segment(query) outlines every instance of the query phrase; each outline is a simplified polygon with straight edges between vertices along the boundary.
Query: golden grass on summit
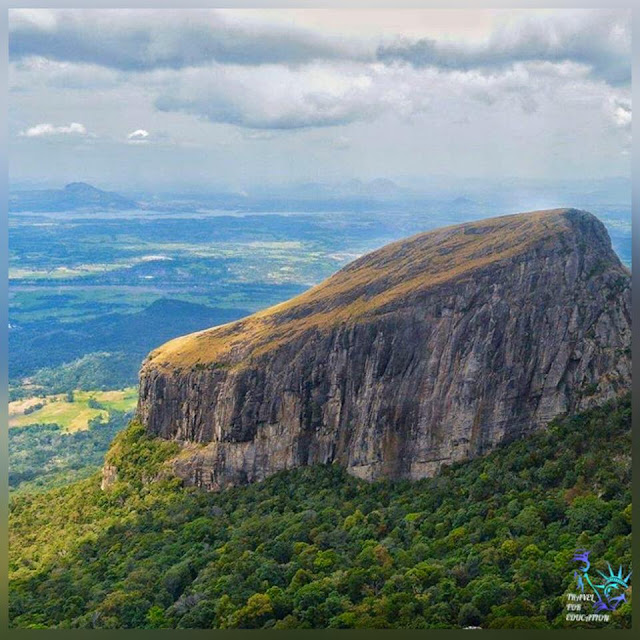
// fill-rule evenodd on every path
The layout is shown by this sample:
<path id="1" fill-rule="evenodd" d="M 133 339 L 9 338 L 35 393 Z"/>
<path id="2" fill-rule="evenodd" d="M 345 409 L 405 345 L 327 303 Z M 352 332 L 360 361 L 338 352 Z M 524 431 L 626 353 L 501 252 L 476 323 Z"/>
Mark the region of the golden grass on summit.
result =
<path id="1" fill-rule="evenodd" d="M 570 227 L 563 208 L 492 218 L 424 233 L 393 243 L 356 260 L 323 282 L 294 298 L 235 322 L 174 339 L 152 352 L 150 362 L 154 366 L 180 368 L 217 363 L 226 366 L 240 367 L 252 356 L 258 356 L 309 330 L 320 330 L 347 322 L 355 322 L 370 315 L 383 312 L 388 304 L 413 292 L 419 292 L 461 277 L 491 263 L 506 259 L 524 251 L 527 247 L 547 237 L 551 238 Z"/>

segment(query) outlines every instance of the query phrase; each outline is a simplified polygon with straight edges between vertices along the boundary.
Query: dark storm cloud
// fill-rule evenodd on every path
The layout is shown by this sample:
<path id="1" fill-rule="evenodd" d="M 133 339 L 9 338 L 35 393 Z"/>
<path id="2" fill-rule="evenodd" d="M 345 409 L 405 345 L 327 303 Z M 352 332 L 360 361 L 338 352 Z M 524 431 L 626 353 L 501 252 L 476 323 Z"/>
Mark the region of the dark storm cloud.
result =
<path id="1" fill-rule="evenodd" d="M 94 64 L 126 71 L 146 71 L 159 68 L 177 69 L 214 62 L 244 65 L 276 63 L 297 64 L 319 59 L 331 59 L 351 56 L 340 42 L 297 28 L 287 28 L 272 24 L 243 23 L 229 19 L 219 12 L 204 10 L 160 10 L 156 11 L 136 10 L 55 10 L 40 14 L 13 10 L 10 15 L 10 55 L 13 60 L 33 56 L 41 56 L 59 61 Z"/>
<path id="2" fill-rule="evenodd" d="M 554 16 L 530 18 L 507 24 L 493 32 L 484 43 L 470 43 L 429 39 L 413 41 L 401 40 L 394 44 L 378 47 L 377 58 L 386 63 L 401 61 L 409 63 L 416 67 L 433 67 L 451 71 L 468 71 L 473 69 L 498 70 L 520 62 L 547 62 L 554 63 L 571 62 L 589 66 L 594 77 L 604 80 L 612 86 L 618 86 L 630 83 L 631 77 L 631 15 L 629 11 L 588 11 L 570 18 Z"/>

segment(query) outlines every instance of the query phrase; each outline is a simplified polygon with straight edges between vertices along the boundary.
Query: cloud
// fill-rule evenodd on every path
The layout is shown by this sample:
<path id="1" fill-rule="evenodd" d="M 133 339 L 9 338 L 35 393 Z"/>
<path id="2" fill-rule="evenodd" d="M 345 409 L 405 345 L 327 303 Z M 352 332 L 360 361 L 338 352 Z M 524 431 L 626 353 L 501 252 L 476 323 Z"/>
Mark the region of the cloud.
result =
<path id="1" fill-rule="evenodd" d="M 623 98 L 616 97 L 612 97 L 609 102 L 609 114 L 615 126 L 621 129 L 630 131 L 632 123 L 632 110 L 631 101 Z"/>
<path id="2" fill-rule="evenodd" d="M 95 65 L 69 63 L 51 60 L 41 56 L 30 56 L 9 63 L 9 74 L 11 91 L 24 90 L 32 91 L 37 87 L 52 87 L 58 89 L 75 89 L 80 90 L 113 88 L 117 86 L 120 74 L 116 71 Z"/>
<path id="3" fill-rule="evenodd" d="M 445 70 L 435 67 L 336 62 L 305 65 L 293 68 L 280 65 L 264 65 L 257 67 L 218 65 L 183 70 L 179 72 L 155 72 L 153 83 L 161 91 L 154 105 L 162 112 L 184 112 L 215 123 L 229 124 L 252 130 L 288 130 L 345 125 L 390 116 L 400 120 L 409 120 L 429 112 L 437 118 L 457 111 L 457 117 L 472 114 L 476 117 L 480 109 L 511 109 L 513 118 L 532 117 L 543 107 L 561 104 L 583 109 L 586 104 L 609 104 L 613 89 L 604 83 L 593 83 L 585 67 L 572 62 L 555 63 L 543 62 L 516 63 L 505 69 L 493 70 Z"/>
<path id="4" fill-rule="evenodd" d="M 503 12 L 501 21 L 483 41 L 455 38 L 400 40 L 377 47 L 374 40 L 359 40 L 301 28 L 270 17 L 268 12 L 201 10 L 16 10 L 10 12 L 10 44 L 13 91 L 33 92 L 33 87 L 81 90 L 99 87 L 131 96 L 141 104 L 150 100 L 158 111 L 191 114 L 211 122 L 230 124 L 250 130 L 289 130 L 346 125 L 392 114 L 405 119 L 429 110 L 432 103 L 441 103 L 445 96 L 454 103 L 470 99 L 486 108 L 513 102 L 524 117 L 533 116 L 556 94 L 573 87 L 599 84 L 617 92 L 630 78 L 630 32 L 628 11 L 585 10 L 523 13 Z M 624 122 L 627 115 L 622 107 L 610 117 Z M 140 143 L 150 139 L 139 134 L 126 140 Z"/>
<path id="5" fill-rule="evenodd" d="M 10 118 L 13 172 L 26 174 L 71 171 L 115 172 L 127 181 L 143 174 L 153 183 L 170 175 L 222 176 L 233 184 L 292 175 L 307 179 L 318 174 L 448 174 L 607 174 L 628 171 L 620 159 L 631 136 L 631 93 L 623 78 L 629 78 L 627 14 L 578 10 L 569 12 L 495 12 L 469 37 L 463 29 L 429 25 L 430 12 L 422 13 L 414 26 L 404 17 L 397 28 L 408 37 L 397 41 L 389 30 L 361 35 L 354 27 L 338 41 L 340 11 L 333 29 L 328 12 L 315 32 L 299 30 L 296 16 L 272 12 L 100 11 L 11 11 L 11 92 Z M 76 119 L 93 131 L 87 112 L 99 119 L 100 137 L 63 131 Z M 425 49 L 418 33 L 438 34 Z M 61 145 L 70 151 L 60 163 Z"/>
<path id="6" fill-rule="evenodd" d="M 273 140 L 276 135 L 276 132 L 267 130 L 257 130 L 249 129 L 242 132 L 243 139 L 250 140 L 257 140 L 262 141 L 269 140 Z"/>
<path id="7" fill-rule="evenodd" d="M 73 122 L 68 125 L 55 126 L 49 123 L 43 123 L 37 124 L 19 133 L 19 135 L 26 137 L 40 137 L 62 135 L 77 135 L 84 136 L 88 134 L 86 127 L 80 123 Z"/>
<path id="8" fill-rule="evenodd" d="M 138 129 L 131 132 L 127 135 L 127 140 L 144 140 L 150 136 L 149 131 L 142 129 Z"/>
<path id="9" fill-rule="evenodd" d="M 138 71 L 165 68 L 177 69 L 216 62 L 239 65 L 271 64 L 275 63 L 298 64 L 320 59 L 333 59 L 359 55 L 356 45 L 309 30 L 251 19 L 236 20 L 231 13 L 214 10 L 47 10 L 32 10 L 12 9 L 10 13 L 10 28 L 9 49 L 12 60 L 32 56 L 42 56 L 56 60 L 100 65 L 126 71 Z"/>
<path id="10" fill-rule="evenodd" d="M 293 69 L 280 65 L 253 67 L 235 67 L 227 65 L 214 65 L 208 68 L 188 69 L 173 77 L 155 103 L 159 111 L 181 111 L 198 115 L 212 122 L 231 124 L 251 129 L 295 129 L 330 126 L 368 119 L 387 109 L 396 97 L 390 87 L 381 93 L 381 76 L 369 67 L 358 65 L 331 65 L 315 64 Z"/>
<path id="11" fill-rule="evenodd" d="M 346 136 L 339 136 L 333 141 L 332 146 L 337 150 L 345 150 L 351 148 L 351 139 Z"/>
<path id="12" fill-rule="evenodd" d="M 559 63 L 567 61 L 587 66 L 595 77 L 615 86 L 629 84 L 631 79 L 631 11 L 584 10 L 568 14 L 560 11 L 552 15 L 538 15 L 508 22 L 496 29 L 483 43 L 448 40 L 423 39 L 412 41 L 401 39 L 393 44 L 380 46 L 377 51 L 378 59 L 387 63 L 406 62 L 418 67 L 435 67 L 450 71 L 478 69 L 490 70 L 503 69 L 519 62 L 544 62 Z"/>

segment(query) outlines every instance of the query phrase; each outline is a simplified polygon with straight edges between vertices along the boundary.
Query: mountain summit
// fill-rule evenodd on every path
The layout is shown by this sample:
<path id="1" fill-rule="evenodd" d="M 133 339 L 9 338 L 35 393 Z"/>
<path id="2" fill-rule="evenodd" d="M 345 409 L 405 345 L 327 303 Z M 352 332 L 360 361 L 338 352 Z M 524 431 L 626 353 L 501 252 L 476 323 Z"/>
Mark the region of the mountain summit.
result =
<path id="1" fill-rule="evenodd" d="M 308 464 L 335 462 L 361 478 L 419 478 L 436 474 L 441 466 L 482 454 L 502 442 L 515 439 L 547 424 L 556 415 L 590 407 L 629 389 L 631 377 L 630 275 L 613 251 L 604 225 L 590 213 L 573 209 L 558 209 L 498 217 L 423 233 L 367 254 L 300 296 L 238 321 L 172 340 L 150 354 L 142 367 L 138 415 L 148 432 L 184 443 L 173 467 L 186 482 L 214 490 L 264 478 L 280 470 Z"/>

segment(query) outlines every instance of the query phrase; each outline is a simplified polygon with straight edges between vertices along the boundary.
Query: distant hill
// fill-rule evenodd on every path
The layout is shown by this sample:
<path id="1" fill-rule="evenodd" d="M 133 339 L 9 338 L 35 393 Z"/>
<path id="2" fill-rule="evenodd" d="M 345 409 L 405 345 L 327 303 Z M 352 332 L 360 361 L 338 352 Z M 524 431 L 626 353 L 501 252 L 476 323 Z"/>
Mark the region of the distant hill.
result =
<path id="1" fill-rule="evenodd" d="M 238 309 L 215 308 L 172 299 L 159 299 L 143 310 L 135 313 L 109 313 L 98 318 L 66 323 L 55 319 L 45 326 L 39 323 L 37 332 L 28 324 L 18 326 L 10 332 L 9 342 L 10 346 L 9 368 L 12 379 L 30 375 L 45 367 L 54 367 L 71 362 L 88 354 L 97 352 L 126 353 L 126 360 L 118 366 L 127 366 L 134 373 L 127 383 L 134 383 L 137 370 L 142 359 L 149 350 L 170 338 L 180 334 L 230 322 L 248 314 L 248 310 Z"/>
<path id="2" fill-rule="evenodd" d="M 13 212 L 32 211 L 45 211 L 49 212 L 99 209 L 122 210 L 139 208 L 139 203 L 113 192 L 105 191 L 83 182 L 74 182 L 68 184 L 62 189 L 33 190 L 12 192 L 9 197 L 9 211 Z"/>

